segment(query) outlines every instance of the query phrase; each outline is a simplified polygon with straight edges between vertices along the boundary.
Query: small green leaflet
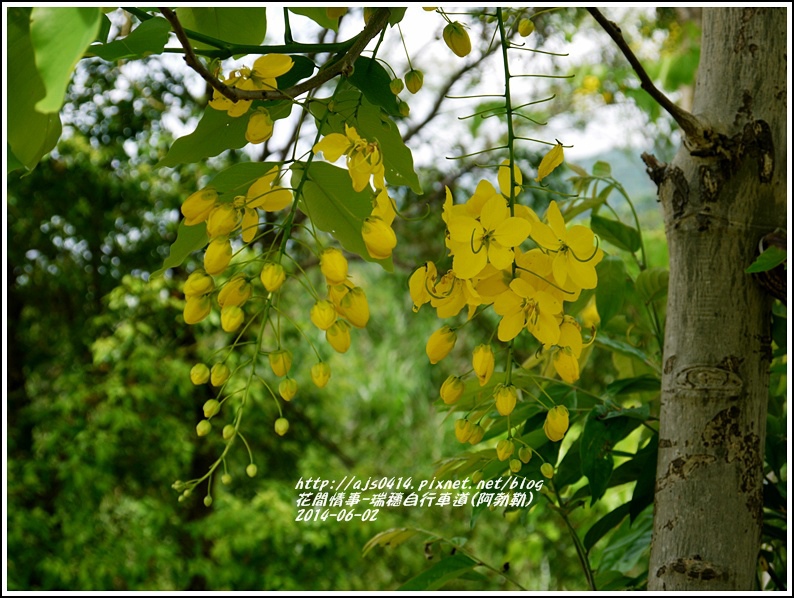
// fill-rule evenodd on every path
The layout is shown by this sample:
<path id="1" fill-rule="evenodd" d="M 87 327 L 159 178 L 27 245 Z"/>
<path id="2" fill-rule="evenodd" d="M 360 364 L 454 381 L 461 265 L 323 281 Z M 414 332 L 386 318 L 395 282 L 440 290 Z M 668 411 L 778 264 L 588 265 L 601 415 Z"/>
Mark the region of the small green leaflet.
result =
<path id="1" fill-rule="evenodd" d="M 436 590 L 442 587 L 450 581 L 459 577 L 477 566 L 478 562 L 463 554 L 458 553 L 440 561 L 401 586 L 398 590 L 403 591 L 429 591 Z"/>
<path id="2" fill-rule="evenodd" d="M 206 223 L 202 223 L 192 226 L 187 226 L 180 222 L 177 233 L 177 238 L 171 246 L 169 253 L 160 269 L 151 274 L 151 278 L 156 278 L 162 275 L 167 269 L 177 267 L 182 264 L 187 257 L 206 246 L 208 242 L 208 237 L 206 233 Z"/>
<path id="3" fill-rule="evenodd" d="M 745 271 L 747 273 L 757 273 L 771 270 L 783 263 L 787 261 L 787 250 L 774 246 L 770 246 L 763 251 L 758 257 Z"/>
<path id="4" fill-rule="evenodd" d="M 591 218 L 591 227 L 594 233 L 619 248 L 633 253 L 640 249 L 641 243 L 641 238 L 639 232 L 634 228 L 618 221 L 594 215 Z"/>
<path id="5" fill-rule="evenodd" d="M 125 37 L 106 44 L 96 44 L 88 47 L 87 53 L 95 55 L 105 60 L 114 61 L 122 59 L 143 58 L 153 54 L 160 54 L 168 40 L 171 26 L 164 18 L 154 18 L 143 22 Z"/>

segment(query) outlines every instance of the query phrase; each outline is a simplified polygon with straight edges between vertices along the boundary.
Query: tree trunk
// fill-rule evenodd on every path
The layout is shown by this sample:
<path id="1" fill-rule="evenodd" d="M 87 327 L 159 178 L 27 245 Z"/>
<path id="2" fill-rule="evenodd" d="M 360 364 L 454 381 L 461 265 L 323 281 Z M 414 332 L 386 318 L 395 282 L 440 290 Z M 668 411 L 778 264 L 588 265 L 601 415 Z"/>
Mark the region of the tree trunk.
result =
<path id="1" fill-rule="evenodd" d="M 686 141 L 671 164 L 651 174 L 658 185 L 671 258 L 664 357 L 654 529 L 648 581 L 648 590 L 756 590 L 756 568 L 762 525 L 762 488 L 770 348 L 770 299 L 744 270 L 756 259 L 760 238 L 778 227 L 786 229 L 787 166 L 786 145 L 786 70 L 787 16 L 785 8 L 704 8 L 701 57 L 694 100 L 694 113 L 709 134 L 699 142 Z"/>

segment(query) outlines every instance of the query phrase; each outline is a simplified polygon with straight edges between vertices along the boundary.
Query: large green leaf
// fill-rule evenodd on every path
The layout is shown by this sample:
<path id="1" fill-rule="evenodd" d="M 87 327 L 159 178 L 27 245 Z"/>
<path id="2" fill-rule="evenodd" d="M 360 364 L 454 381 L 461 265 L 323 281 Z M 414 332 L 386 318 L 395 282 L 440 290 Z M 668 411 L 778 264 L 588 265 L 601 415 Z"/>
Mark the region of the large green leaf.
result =
<path id="1" fill-rule="evenodd" d="M 440 588 L 450 581 L 461 576 L 478 565 L 478 562 L 463 554 L 457 553 L 440 561 L 431 567 L 402 585 L 398 590 L 403 591 L 432 591 Z"/>
<path id="2" fill-rule="evenodd" d="M 641 238 L 639 232 L 634 228 L 616 220 L 609 219 L 594 215 L 591 218 L 591 227 L 594 233 L 619 248 L 634 253 L 641 247 Z"/>
<path id="3" fill-rule="evenodd" d="M 580 451 L 583 474 L 588 477 L 591 493 L 591 505 L 602 497 L 608 487 L 614 464 L 611 452 L 614 446 L 641 423 L 640 419 L 633 417 L 626 417 L 622 410 L 615 411 L 604 405 L 595 408 L 588 414 L 582 434 L 581 439 Z"/>
<path id="4" fill-rule="evenodd" d="M 610 539 L 608 545 L 603 551 L 599 565 L 599 572 L 614 570 L 626 573 L 632 570 L 643 558 L 647 558 L 652 534 L 653 520 L 653 509 L 646 509 L 635 521 L 625 520 Z"/>
<path id="5" fill-rule="evenodd" d="M 362 98 L 362 105 L 358 112 L 358 118 L 355 124 L 360 135 L 369 140 L 377 140 L 382 150 L 386 181 L 392 185 L 408 185 L 416 194 L 422 194 L 422 189 L 414 168 L 412 153 L 403 142 L 402 135 L 394 122 L 377 106 L 370 103 L 366 98 Z"/>
<path id="6" fill-rule="evenodd" d="M 303 163 L 297 163 L 292 166 L 292 187 L 297 188 L 301 183 L 301 179 L 305 177 L 301 190 L 299 207 L 309 218 L 314 226 L 334 236 L 346 250 L 361 256 L 364 260 L 377 262 L 388 271 L 394 270 L 391 257 L 385 260 L 376 260 L 370 257 L 361 233 L 363 221 L 372 213 L 372 200 L 370 191 L 356 192 L 353 188 L 348 170 L 323 162 L 313 162 L 307 169 Z"/>
<path id="7" fill-rule="evenodd" d="M 346 80 L 352 85 L 362 91 L 367 100 L 373 104 L 381 107 L 386 110 L 389 115 L 400 116 L 399 108 L 396 97 L 389 87 L 391 78 L 385 68 L 377 61 L 365 56 L 359 56 L 354 65 L 354 73 Z"/>
<path id="8" fill-rule="evenodd" d="M 647 304 L 663 297 L 667 294 L 669 279 L 669 272 L 666 268 L 653 267 L 641 271 L 637 277 L 635 283 L 635 288 L 639 297 Z"/>
<path id="9" fill-rule="evenodd" d="M 77 63 L 98 33 L 102 15 L 101 9 L 97 7 L 54 7 L 40 6 L 32 10 L 30 20 L 30 37 L 34 50 L 36 66 L 46 89 L 46 95 L 36 103 L 36 109 L 43 113 L 59 111 L 63 103 L 66 89 Z"/>
<path id="10" fill-rule="evenodd" d="M 54 148 L 61 133 L 61 123 L 57 112 L 40 113 L 36 108 L 36 104 L 45 97 L 46 90 L 36 66 L 30 34 L 30 20 L 31 8 L 12 7 L 7 12 L 7 88 L 14 93 L 7 93 L 7 142 L 16 160 L 7 161 L 9 167 L 20 163 L 28 169 L 33 169 L 43 156 Z"/>
<path id="11" fill-rule="evenodd" d="M 267 28 L 266 7 L 190 8 L 183 7 L 176 10 L 183 28 L 211 37 L 217 40 L 240 45 L 259 45 L 264 41 Z M 204 44 L 198 43 L 196 47 L 208 47 Z"/>
<path id="12" fill-rule="evenodd" d="M 125 37 L 106 44 L 95 44 L 88 47 L 88 53 L 109 61 L 133 58 L 143 58 L 153 54 L 160 54 L 168 40 L 171 29 L 170 24 L 163 18 L 153 18 L 143 22 Z"/>
<path id="13" fill-rule="evenodd" d="M 616 256 L 606 256 L 596 267 L 598 282 L 595 292 L 597 309 L 601 322 L 604 327 L 614 316 L 621 312 L 630 282 L 623 260 Z"/>
<path id="14" fill-rule="evenodd" d="M 605 515 L 592 525 L 585 535 L 583 542 L 585 550 L 589 552 L 594 545 L 605 535 L 612 529 L 621 523 L 625 517 L 629 514 L 629 503 L 621 505 Z"/>
<path id="15" fill-rule="evenodd" d="M 630 520 L 633 521 L 654 501 L 656 478 L 656 469 L 658 453 L 658 435 L 654 434 L 647 446 L 643 447 L 632 460 L 636 462 L 639 468 L 640 473 L 633 491 L 632 498 L 630 504 Z"/>
<path id="16" fill-rule="evenodd" d="M 169 253 L 160 269 L 151 274 L 151 278 L 155 278 L 161 276 L 167 269 L 177 267 L 183 263 L 188 256 L 204 247 L 208 242 L 208 237 L 206 231 L 206 223 L 202 223 L 192 226 L 186 226 L 183 222 L 178 225 L 177 238 L 171 246 Z"/>

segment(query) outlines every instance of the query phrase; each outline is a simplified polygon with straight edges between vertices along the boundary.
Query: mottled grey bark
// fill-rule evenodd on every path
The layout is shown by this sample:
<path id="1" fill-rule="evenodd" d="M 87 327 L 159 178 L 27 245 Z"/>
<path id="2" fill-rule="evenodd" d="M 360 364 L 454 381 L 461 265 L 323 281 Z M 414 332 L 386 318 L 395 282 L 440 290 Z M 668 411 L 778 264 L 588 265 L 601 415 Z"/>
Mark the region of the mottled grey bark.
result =
<path id="1" fill-rule="evenodd" d="M 670 253 L 670 275 L 666 327 L 654 530 L 648 582 L 649 590 L 754 590 L 762 521 L 762 481 L 770 351 L 770 298 L 744 270 L 756 258 L 759 239 L 777 227 L 786 228 L 787 167 L 786 142 L 786 63 L 787 17 L 785 8 L 716 8 L 703 10 L 703 42 L 694 100 L 694 114 L 702 126 L 702 138 L 687 138 L 672 163 L 650 169 L 659 189 Z"/>

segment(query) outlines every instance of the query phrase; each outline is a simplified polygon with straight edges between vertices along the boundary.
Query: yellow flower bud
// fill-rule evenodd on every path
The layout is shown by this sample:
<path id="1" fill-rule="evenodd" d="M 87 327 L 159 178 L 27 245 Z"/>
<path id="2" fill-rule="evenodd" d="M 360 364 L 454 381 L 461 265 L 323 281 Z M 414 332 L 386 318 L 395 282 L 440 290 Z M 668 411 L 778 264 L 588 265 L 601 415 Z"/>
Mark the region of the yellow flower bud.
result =
<path id="1" fill-rule="evenodd" d="M 310 318 L 313 324 L 321 330 L 325 331 L 333 325 L 337 318 L 336 310 L 333 304 L 327 300 L 320 300 L 311 308 Z"/>
<path id="2" fill-rule="evenodd" d="M 350 330 L 349 324 L 343 320 L 337 320 L 326 332 L 326 339 L 331 346 L 339 353 L 345 353 L 349 348 L 351 343 Z"/>
<path id="3" fill-rule="evenodd" d="M 280 382 L 279 387 L 279 393 L 282 398 L 286 401 L 291 401 L 297 393 L 298 388 L 297 383 L 294 379 L 290 378 L 286 378 Z"/>
<path id="4" fill-rule="evenodd" d="M 219 412 L 221 407 L 219 401 L 215 399 L 209 399 L 204 403 L 203 408 L 204 417 L 207 419 L 210 419 Z"/>
<path id="5" fill-rule="evenodd" d="M 506 416 L 511 414 L 515 408 L 517 400 L 517 391 L 515 387 L 511 385 L 509 386 L 499 385 L 494 394 L 497 411 L 503 416 Z"/>
<path id="6" fill-rule="evenodd" d="M 205 364 L 201 363 L 197 363 L 191 368 L 190 375 L 191 381 L 194 385 L 198 385 L 205 384 L 209 379 L 210 375 L 209 368 Z"/>
<path id="7" fill-rule="evenodd" d="M 264 265 L 260 275 L 260 279 L 263 285 L 268 292 L 274 292 L 278 290 L 286 280 L 286 273 L 284 267 L 280 264 L 273 262 L 269 262 Z"/>
<path id="8" fill-rule="evenodd" d="M 205 221 L 214 207 L 218 197 L 216 190 L 212 188 L 205 188 L 194 193 L 187 198 L 183 203 L 181 207 L 182 214 L 185 216 L 184 224 L 187 226 L 192 226 Z"/>
<path id="9" fill-rule="evenodd" d="M 246 473 L 250 478 L 254 478 L 257 474 L 258 469 L 256 465 L 252 463 L 250 463 L 246 468 Z"/>
<path id="10" fill-rule="evenodd" d="M 459 57 L 466 57 L 471 51 L 471 42 L 468 34 L 461 22 L 456 22 L 447 24 L 443 31 L 443 38 L 447 46 Z"/>
<path id="11" fill-rule="evenodd" d="M 569 426 L 569 412 L 565 406 L 560 405 L 552 408 L 547 414 L 544 424 L 544 431 L 549 440 L 555 442 L 561 440 L 564 436 Z"/>
<path id="12" fill-rule="evenodd" d="M 348 272 L 348 262 L 340 250 L 332 247 L 324 250 L 320 257 L 320 265 L 321 271 L 329 285 L 338 285 L 342 284 L 347 280 Z"/>
<path id="13" fill-rule="evenodd" d="M 455 435 L 458 441 L 462 443 L 467 443 L 474 430 L 474 425 L 467 419 L 460 419 L 455 422 Z"/>
<path id="14" fill-rule="evenodd" d="M 418 92 L 423 85 L 423 73 L 419 70 L 413 69 L 406 73 L 405 78 L 405 83 L 406 87 L 410 93 L 414 94 Z"/>
<path id="15" fill-rule="evenodd" d="M 410 114 L 410 107 L 408 103 L 398 99 L 398 111 L 402 117 L 407 118 Z"/>
<path id="16" fill-rule="evenodd" d="M 449 376 L 442 385 L 440 391 L 440 395 L 445 404 L 453 404 L 459 400 L 463 394 L 464 390 L 464 385 L 460 377 L 453 376 Z"/>
<path id="17" fill-rule="evenodd" d="M 222 236 L 227 236 L 239 226 L 241 221 L 241 215 L 237 209 L 229 203 L 216 206 L 211 212 L 207 220 L 207 234 L 210 239 Z"/>
<path id="18" fill-rule="evenodd" d="M 541 472 L 546 478 L 551 479 L 554 474 L 554 467 L 549 463 L 542 463 L 540 470 Z"/>
<path id="19" fill-rule="evenodd" d="M 222 437 L 226 440 L 230 439 L 237 433 L 235 428 L 233 424 L 228 424 L 223 427 L 222 432 Z"/>
<path id="20" fill-rule="evenodd" d="M 532 455 L 531 449 L 527 446 L 522 446 L 518 452 L 518 456 L 521 461 L 526 464 L 530 462 Z"/>
<path id="21" fill-rule="evenodd" d="M 205 296 L 194 296 L 188 297 L 183 310 L 183 317 L 186 324 L 191 325 L 198 323 L 205 319 L 209 314 L 211 310 L 211 302 L 209 296 L 203 295 Z"/>
<path id="22" fill-rule="evenodd" d="M 226 237 L 220 237 L 212 240 L 209 244 L 205 252 L 204 259 L 204 267 L 207 273 L 214 276 L 222 273 L 228 266 L 232 257 L 232 250 L 231 243 Z"/>
<path id="23" fill-rule="evenodd" d="M 289 428 L 289 421 L 285 418 L 281 417 L 276 420 L 275 425 L 275 429 L 276 433 L 280 436 L 284 436 L 287 432 Z"/>
<path id="24" fill-rule="evenodd" d="M 281 348 L 280 350 L 274 351 L 269 354 L 269 361 L 274 374 L 278 377 L 284 377 L 289 371 L 292 364 L 292 357 L 290 351 Z"/>
<path id="25" fill-rule="evenodd" d="M 482 426 L 478 424 L 474 424 L 471 435 L 468 440 L 468 444 L 475 445 L 481 441 L 484 436 L 485 430 Z"/>
<path id="26" fill-rule="evenodd" d="M 520 20 L 518 27 L 518 31 L 520 36 L 524 37 L 528 37 L 535 29 L 534 22 L 530 19 L 525 19 Z"/>
<path id="27" fill-rule="evenodd" d="M 390 89 L 393 94 L 397 95 L 403 90 L 404 86 L 402 79 L 398 78 L 394 78 L 390 83 Z"/>
<path id="28" fill-rule="evenodd" d="M 386 259 L 391 256 L 392 252 L 397 243 L 396 235 L 390 226 L 385 223 L 381 218 L 370 216 L 363 221 L 362 228 L 362 236 L 369 254 L 373 259 Z"/>
<path id="29" fill-rule="evenodd" d="M 212 367 L 211 372 L 211 376 L 210 381 L 212 386 L 219 387 L 225 383 L 228 379 L 231 373 L 229 367 L 225 364 L 221 363 L 217 363 Z"/>
<path id="30" fill-rule="evenodd" d="M 509 467 L 512 473 L 517 473 L 521 470 L 522 464 L 522 462 L 518 459 L 514 458 L 509 460 Z"/>
<path id="31" fill-rule="evenodd" d="M 490 345 L 486 345 L 482 344 L 475 348 L 472 362 L 474 371 L 479 380 L 480 386 L 487 384 L 493 373 L 495 365 L 495 359 L 493 351 Z"/>
<path id="32" fill-rule="evenodd" d="M 199 437 L 205 436 L 209 434 L 212 426 L 209 420 L 204 419 L 199 422 L 196 426 L 196 432 Z"/>
<path id="33" fill-rule="evenodd" d="M 340 305 L 343 315 L 352 325 L 359 328 L 363 328 L 367 325 L 370 315 L 369 307 L 365 292 L 360 287 L 356 286 L 351 289 L 341 298 Z"/>
<path id="34" fill-rule="evenodd" d="M 221 309 L 221 319 L 222 329 L 226 332 L 234 332 L 241 326 L 245 319 L 245 315 L 243 311 L 239 306 L 233 305 L 227 305 Z"/>
<path id="35" fill-rule="evenodd" d="M 242 306 L 250 297 L 252 293 L 252 287 L 244 275 L 238 274 L 233 277 L 223 286 L 218 295 L 218 302 L 221 308 L 232 306 Z"/>
<path id="36" fill-rule="evenodd" d="M 504 461 L 508 460 L 514 451 L 514 445 L 513 440 L 503 439 L 498 442 L 496 447 L 497 457 L 500 461 Z"/>
<path id="37" fill-rule="evenodd" d="M 319 362 L 311 367 L 311 377 L 313 382 L 317 388 L 324 388 L 327 384 L 331 376 L 331 367 L 325 362 Z"/>
<path id="38" fill-rule="evenodd" d="M 183 286 L 183 291 L 186 297 L 199 296 L 211 293 L 214 289 L 214 280 L 203 271 L 195 271 L 189 275 Z"/>
<path id="39" fill-rule="evenodd" d="M 428 340 L 426 346 L 426 352 L 431 364 L 436 364 L 448 355 L 455 345 L 457 338 L 456 332 L 446 325 L 433 333 Z"/>
<path id="40" fill-rule="evenodd" d="M 263 108 L 258 108 L 249 118 L 245 136 L 247 141 L 253 144 L 257 144 L 262 143 L 271 137 L 273 132 L 273 121 L 268 111 Z"/>

